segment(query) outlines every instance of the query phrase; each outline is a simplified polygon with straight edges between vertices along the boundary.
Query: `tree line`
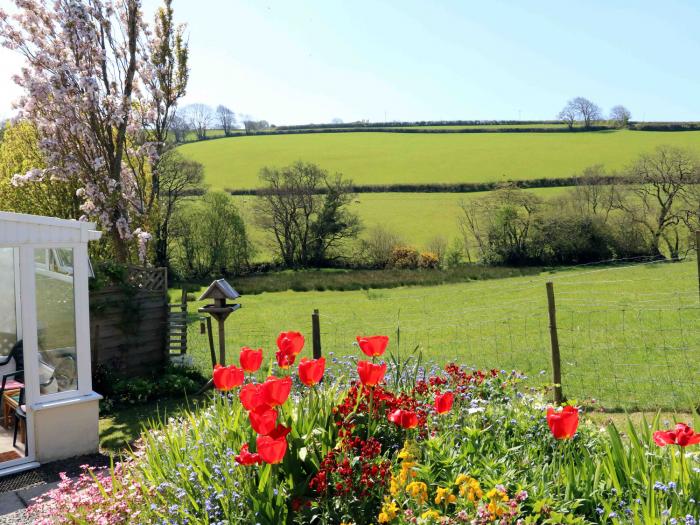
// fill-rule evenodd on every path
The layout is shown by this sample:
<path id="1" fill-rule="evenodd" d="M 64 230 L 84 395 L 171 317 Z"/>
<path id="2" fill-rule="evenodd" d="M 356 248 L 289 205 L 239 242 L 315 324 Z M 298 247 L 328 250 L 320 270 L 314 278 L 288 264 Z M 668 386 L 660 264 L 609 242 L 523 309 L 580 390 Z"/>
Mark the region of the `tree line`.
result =
<path id="1" fill-rule="evenodd" d="M 176 143 L 182 143 L 188 141 L 189 134 L 194 134 L 197 140 L 205 140 L 211 136 L 207 134 L 214 128 L 222 130 L 225 138 L 240 132 L 241 125 L 245 135 L 268 129 L 272 127 L 266 120 L 255 120 L 249 115 L 238 115 L 231 109 L 224 105 L 219 105 L 214 108 L 206 104 L 194 103 L 185 106 L 178 110 L 171 122 L 170 130 Z"/>
<path id="2" fill-rule="evenodd" d="M 596 122 L 604 120 L 602 109 L 597 105 L 585 97 L 578 96 L 568 101 L 562 110 L 558 113 L 557 118 L 568 126 L 569 130 L 573 130 L 575 123 L 580 123 L 586 129 L 590 129 L 595 121 Z M 616 105 L 610 110 L 609 119 L 616 127 L 623 128 L 628 126 L 632 116 L 630 111 L 624 105 Z"/>

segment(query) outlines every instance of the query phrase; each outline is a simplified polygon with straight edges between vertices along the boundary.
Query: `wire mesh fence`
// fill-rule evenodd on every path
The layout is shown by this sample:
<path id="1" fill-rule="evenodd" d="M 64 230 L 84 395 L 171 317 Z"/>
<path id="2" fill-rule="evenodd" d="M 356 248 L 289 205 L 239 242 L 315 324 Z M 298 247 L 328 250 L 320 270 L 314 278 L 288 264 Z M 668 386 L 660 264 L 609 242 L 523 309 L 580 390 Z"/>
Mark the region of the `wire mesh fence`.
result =
<path id="1" fill-rule="evenodd" d="M 479 368 L 496 368 L 522 371 L 533 386 L 552 385 L 552 348 L 545 282 L 552 281 L 554 286 L 563 393 L 567 398 L 598 404 L 608 409 L 664 409 L 687 410 L 700 404 L 700 305 L 695 261 L 671 263 L 657 261 L 625 266 L 578 268 L 540 276 L 454 284 L 424 288 L 405 288 L 339 292 L 283 292 L 244 297 L 243 308 L 228 320 L 226 344 L 232 357 L 241 346 L 261 347 L 273 354 L 276 335 L 283 330 L 299 330 L 307 335 L 310 356 L 312 311 L 319 308 L 322 352 L 332 361 L 358 352 L 353 345 L 356 335 L 381 333 L 391 336 L 390 350 L 403 357 L 419 350 L 427 360 L 443 365 L 450 361 Z M 191 313 L 188 331 L 188 351 L 203 371 L 211 368 L 207 335 L 202 333 L 196 315 Z"/>

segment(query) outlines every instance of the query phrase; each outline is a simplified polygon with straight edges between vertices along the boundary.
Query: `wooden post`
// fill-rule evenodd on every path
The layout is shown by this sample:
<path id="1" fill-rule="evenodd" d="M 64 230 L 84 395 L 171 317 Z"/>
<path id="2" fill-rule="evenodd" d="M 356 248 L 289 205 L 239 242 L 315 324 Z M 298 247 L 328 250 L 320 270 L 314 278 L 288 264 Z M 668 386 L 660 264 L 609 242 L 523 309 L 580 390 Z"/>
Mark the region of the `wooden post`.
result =
<path id="1" fill-rule="evenodd" d="M 312 340 L 313 358 L 318 359 L 322 356 L 321 343 L 320 325 L 319 310 L 314 308 L 312 315 Z"/>
<path id="2" fill-rule="evenodd" d="M 212 362 L 212 369 L 216 364 L 216 356 L 213 337 L 211 317 L 207 315 L 206 320 L 207 332 L 211 358 Z"/>
<path id="3" fill-rule="evenodd" d="M 696 230 L 695 232 L 696 252 L 696 259 L 698 271 L 698 278 L 699 294 L 700 292 L 700 230 Z"/>
<path id="4" fill-rule="evenodd" d="M 225 332 L 224 321 L 223 319 L 217 319 L 218 326 L 219 342 L 219 347 L 220 361 L 219 361 L 222 366 L 226 366 L 225 336 Z"/>
<path id="5" fill-rule="evenodd" d="M 554 400 L 556 404 L 562 404 L 563 398 L 561 380 L 561 368 L 560 353 L 556 320 L 556 310 L 553 283 L 551 281 L 546 283 L 546 287 L 548 303 L 548 309 L 550 325 L 551 352 L 554 389 Z"/>

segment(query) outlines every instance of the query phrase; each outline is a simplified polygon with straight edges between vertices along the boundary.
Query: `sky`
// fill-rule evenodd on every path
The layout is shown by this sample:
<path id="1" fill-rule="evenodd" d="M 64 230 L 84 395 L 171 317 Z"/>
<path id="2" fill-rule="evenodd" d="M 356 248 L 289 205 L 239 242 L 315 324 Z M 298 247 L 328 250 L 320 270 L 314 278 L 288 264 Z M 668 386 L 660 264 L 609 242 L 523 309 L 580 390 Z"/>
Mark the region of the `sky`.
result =
<path id="1" fill-rule="evenodd" d="M 606 114 L 613 105 L 622 104 L 630 109 L 634 120 L 700 120 L 700 30 L 700 1 L 589 0 L 585 1 L 505 0 L 472 1 L 424 0 L 174 0 L 176 20 L 187 23 L 191 55 L 191 77 L 184 103 L 224 104 L 236 112 L 279 125 L 329 121 L 337 117 L 344 121 L 487 120 L 509 119 L 524 120 L 552 119 L 571 97 L 584 96 L 598 104 Z M 0 53 L 0 117 L 11 115 L 11 101 L 21 93 L 10 78 L 22 65 L 16 53 L 3 49 Z M 149 20 L 159 1 L 142 0 Z M 7 7 L 11 0 L 0 0 L 0 6 Z"/>

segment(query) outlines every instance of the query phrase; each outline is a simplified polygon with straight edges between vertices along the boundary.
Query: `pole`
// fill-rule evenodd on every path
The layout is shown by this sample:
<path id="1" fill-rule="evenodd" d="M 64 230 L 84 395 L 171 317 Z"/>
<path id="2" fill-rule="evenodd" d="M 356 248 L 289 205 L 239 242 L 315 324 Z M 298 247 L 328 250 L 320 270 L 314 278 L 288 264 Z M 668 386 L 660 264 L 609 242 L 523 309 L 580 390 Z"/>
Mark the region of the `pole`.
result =
<path id="1" fill-rule="evenodd" d="M 696 252 L 696 259 L 698 271 L 698 280 L 699 294 L 700 292 L 700 230 L 696 230 L 695 232 Z"/>
<path id="2" fill-rule="evenodd" d="M 546 282 L 546 287 L 548 303 L 548 309 L 550 325 L 551 352 L 554 389 L 554 400 L 556 404 L 562 404 L 563 398 L 561 380 L 561 371 L 560 352 L 556 320 L 556 311 L 553 282 Z"/>
<path id="3" fill-rule="evenodd" d="M 318 359 L 322 356 L 321 343 L 319 309 L 314 309 L 312 316 L 312 339 L 313 359 Z"/>
<path id="4" fill-rule="evenodd" d="M 216 364 L 216 355 L 214 345 L 212 326 L 211 317 L 207 315 L 206 319 L 206 323 L 210 353 L 212 362 L 212 369 Z"/>
<path id="5" fill-rule="evenodd" d="M 219 343 L 220 363 L 222 366 L 226 366 L 225 335 L 224 319 L 217 318 L 218 327 Z"/>

